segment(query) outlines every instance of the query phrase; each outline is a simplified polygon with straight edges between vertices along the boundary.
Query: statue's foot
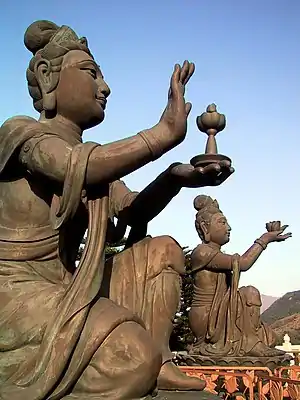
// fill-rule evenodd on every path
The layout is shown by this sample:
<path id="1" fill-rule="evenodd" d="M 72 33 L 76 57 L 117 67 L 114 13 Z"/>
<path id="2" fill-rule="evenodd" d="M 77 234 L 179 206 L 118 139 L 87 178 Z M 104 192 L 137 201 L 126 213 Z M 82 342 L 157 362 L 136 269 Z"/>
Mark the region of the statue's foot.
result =
<path id="1" fill-rule="evenodd" d="M 169 361 L 162 366 L 158 378 L 158 389 L 165 390 L 190 391 L 195 390 L 195 391 L 204 389 L 206 385 L 206 382 L 197 378 L 188 376 L 177 367 L 173 362 Z"/>
<path id="2" fill-rule="evenodd" d="M 281 357 L 285 355 L 286 354 L 284 351 L 276 349 L 277 348 L 271 348 L 262 343 L 260 343 L 255 346 L 254 347 L 249 354 L 249 356 L 260 357 Z"/>

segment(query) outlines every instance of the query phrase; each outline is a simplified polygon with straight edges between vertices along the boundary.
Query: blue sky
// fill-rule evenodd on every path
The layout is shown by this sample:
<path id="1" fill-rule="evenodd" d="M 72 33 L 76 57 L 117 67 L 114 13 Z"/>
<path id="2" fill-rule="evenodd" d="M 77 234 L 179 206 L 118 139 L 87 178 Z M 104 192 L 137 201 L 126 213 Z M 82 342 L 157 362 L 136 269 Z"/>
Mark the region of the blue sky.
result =
<path id="1" fill-rule="evenodd" d="M 105 143 L 131 135 L 156 123 L 165 105 L 170 77 L 174 63 L 188 59 L 196 63 L 196 72 L 188 87 L 187 98 L 194 104 L 189 121 L 188 134 L 184 143 L 157 161 L 126 178 L 126 182 L 132 189 L 140 190 L 174 161 L 189 162 L 191 157 L 204 151 L 206 137 L 196 129 L 195 118 L 204 111 L 209 103 L 215 102 L 227 118 L 227 128 L 217 136 L 219 151 L 231 157 L 237 172 L 219 188 L 183 189 L 176 199 L 150 224 L 149 231 L 152 235 L 170 234 L 183 245 L 194 247 L 199 243 L 194 227 L 193 198 L 200 193 L 209 194 L 217 198 L 233 229 L 231 242 L 226 246 L 226 251 L 242 253 L 264 232 L 266 221 L 279 219 L 289 224 L 294 236 L 288 242 L 271 244 L 251 270 L 243 275 L 242 284 L 254 284 L 265 294 L 280 295 L 288 291 L 300 289 L 300 262 L 298 257 L 300 246 L 299 173 L 300 131 L 299 127 L 300 91 L 300 3 L 296 0 L 209 1 L 199 0 L 105 1 L 30 1 L 28 6 L 22 6 L 20 1 L 11 0 L 2 8 L 0 29 L 2 58 L 0 75 L 1 99 L 0 122 L 15 114 L 36 116 L 26 87 L 25 72 L 31 56 L 23 44 L 24 31 L 31 22 L 38 19 L 49 19 L 60 25 L 70 25 L 79 35 L 88 37 L 90 47 L 101 68 L 112 91 L 104 123 L 85 134 L 85 139 Z"/>

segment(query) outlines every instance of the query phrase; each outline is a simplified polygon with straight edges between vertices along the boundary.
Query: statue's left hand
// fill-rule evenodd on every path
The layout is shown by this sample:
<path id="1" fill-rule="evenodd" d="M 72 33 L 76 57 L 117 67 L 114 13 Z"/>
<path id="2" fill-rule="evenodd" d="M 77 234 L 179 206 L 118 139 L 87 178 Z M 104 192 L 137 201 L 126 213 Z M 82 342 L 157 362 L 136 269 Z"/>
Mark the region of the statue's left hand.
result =
<path id="1" fill-rule="evenodd" d="M 195 168 L 189 164 L 181 164 L 171 167 L 170 172 L 171 176 L 175 178 L 176 182 L 182 187 L 195 188 L 210 186 L 217 186 L 223 183 L 234 171 L 229 161 L 222 161 L 218 163 L 211 164 L 205 167 L 201 167 Z"/>

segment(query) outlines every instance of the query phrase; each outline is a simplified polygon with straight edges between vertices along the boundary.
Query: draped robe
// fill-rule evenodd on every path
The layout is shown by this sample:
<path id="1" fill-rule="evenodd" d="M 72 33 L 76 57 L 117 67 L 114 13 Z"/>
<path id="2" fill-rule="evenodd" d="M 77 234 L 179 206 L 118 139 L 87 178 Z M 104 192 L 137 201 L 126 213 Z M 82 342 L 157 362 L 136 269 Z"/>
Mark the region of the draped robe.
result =
<path id="1" fill-rule="evenodd" d="M 206 268 L 213 260 L 219 251 L 208 244 L 201 244 L 197 249 L 198 255 L 197 259 L 198 261 L 197 265 L 192 265 L 192 272 L 193 274 L 210 273 L 216 276 L 216 283 L 215 287 L 207 287 L 207 294 L 201 287 L 201 291 L 194 282 L 194 290 L 192 308 L 203 310 L 201 307 L 209 307 L 209 311 L 205 339 L 200 343 L 196 343 L 192 350 L 204 356 L 222 357 L 227 356 L 243 356 L 251 352 L 255 345 L 261 342 L 269 346 L 274 344 L 274 337 L 273 333 L 269 327 L 260 321 L 259 314 L 256 320 L 252 317 L 254 313 L 261 305 L 261 301 L 259 293 L 255 288 L 249 287 L 238 288 L 240 274 L 239 255 L 232 255 L 232 267 L 231 271 L 227 271 L 217 270 L 217 264 L 212 272 L 207 272 Z M 200 325 L 204 322 L 200 318 L 198 322 Z M 199 318 L 201 311 L 199 311 Z"/>
<path id="2" fill-rule="evenodd" d="M 105 338 L 119 325 L 125 321 L 134 321 L 143 326 L 142 321 L 130 311 L 98 295 L 102 280 L 104 265 L 104 248 L 108 233 L 112 230 L 112 214 L 125 206 L 135 194 L 131 192 L 119 181 L 99 187 L 96 195 L 84 190 L 85 174 L 89 157 L 96 144 L 92 143 L 82 144 L 79 137 L 62 137 L 72 147 L 72 151 L 61 196 L 53 194 L 49 219 L 49 225 L 36 229 L 30 225 L 30 217 L 28 217 L 28 230 L 18 231 L 17 224 L 6 229 L 4 217 L 0 222 L 0 396 L 2 400 L 12 399 L 17 400 L 62 399 L 78 379 Z M 30 176 L 18 166 L 18 161 L 15 156 L 19 150 L 29 139 L 57 135 L 40 123 L 28 117 L 18 117 L 7 121 L 0 129 L 0 184 L 9 188 L 19 182 L 19 169 L 23 181 L 30 186 Z M 82 216 L 78 215 L 79 210 L 87 211 L 88 231 L 86 245 L 78 267 L 74 269 L 75 256 L 85 228 Z M 126 227 L 121 224 L 120 231 L 116 233 L 115 239 L 122 236 Z M 42 194 L 46 188 L 40 179 L 40 189 Z M 25 241 L 18 237 L 20 232 L 27 237 Z M 32 212 L 29 203 L 28 216 Z M 93 329 L 96 324 L 97 330 Z"/>

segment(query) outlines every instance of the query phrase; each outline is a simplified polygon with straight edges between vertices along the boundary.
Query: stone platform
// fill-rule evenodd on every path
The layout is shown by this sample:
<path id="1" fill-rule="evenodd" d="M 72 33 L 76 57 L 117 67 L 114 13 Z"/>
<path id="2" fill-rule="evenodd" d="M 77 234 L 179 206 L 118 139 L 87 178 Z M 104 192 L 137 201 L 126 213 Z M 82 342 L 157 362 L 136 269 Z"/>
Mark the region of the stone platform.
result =
<path id="1" fill-rule="evenodd" d="M 155 400 L 219 400 L 223 398 L 217 395 L 211 394 L 205 391 L 185 391 L 187 392 L 182 391 L 178 392 L 174 391 L 159 391 L 157 396 L 152 399 Z"/>
<path id="2" fill-rule="evenodd" d="M 286 354 L 282 356 L 272 357 L 228 357 L 212 358 L 204 356 L 198 355 L 188 354 L 190 355 L 176 355 L 175 363 L 179 366 L 188 366 L 215 367 L 219 366 L 226 367 L 236 367 L 240 366 L 247 367 L 266 367 L 273 371 L 276 368 L 285 366 L 289 366 L 292 358 L 290 355 Z"/>

